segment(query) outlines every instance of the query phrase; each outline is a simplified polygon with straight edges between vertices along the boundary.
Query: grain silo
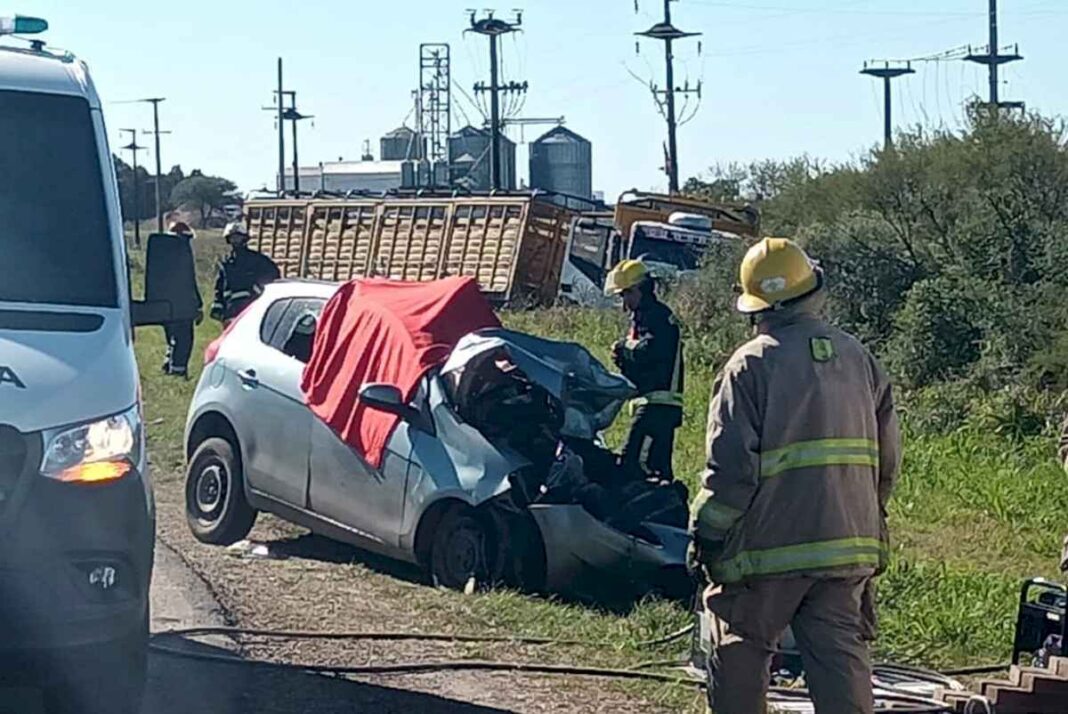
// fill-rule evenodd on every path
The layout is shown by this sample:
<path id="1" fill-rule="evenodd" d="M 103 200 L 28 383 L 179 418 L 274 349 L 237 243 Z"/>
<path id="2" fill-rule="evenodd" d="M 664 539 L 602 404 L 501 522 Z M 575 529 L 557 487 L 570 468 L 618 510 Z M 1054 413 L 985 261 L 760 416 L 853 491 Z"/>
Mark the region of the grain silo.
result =
<path id="1" fill-rule="evenodd" d="M 530 182 L 532 188 L 557 192 L 586 199 L 592 198 L 592 150 L 590 142 L 576 133 L 562 126 L 557 126 L 540 137 L 531 144 L 529 154 Z"/>
<path id="2" fill-rule="evenodd" d="M 475 191 L 485 191 L 490 189 L 490 134 L 488 130 L 467 126 L 454 133 L 449 140 L 449 151 L 451 170 L 451 184 L 461 185 Z M 501 189 L 514 190 L 516 185 L 516 144 L 501 134 L 499 141 L 501 174 L 499 183 Z"/>
<path id="3" fill-rule="evenodd" d="M 425 139 L 420 143 L 419 137 L 415 131 L 405 126 L 401 126 L 383 136 L 380 141 L 380 161 L 397 161 L 416 160 L 426 154 L 420 152 L 421 147 L 425 151 Z"/>

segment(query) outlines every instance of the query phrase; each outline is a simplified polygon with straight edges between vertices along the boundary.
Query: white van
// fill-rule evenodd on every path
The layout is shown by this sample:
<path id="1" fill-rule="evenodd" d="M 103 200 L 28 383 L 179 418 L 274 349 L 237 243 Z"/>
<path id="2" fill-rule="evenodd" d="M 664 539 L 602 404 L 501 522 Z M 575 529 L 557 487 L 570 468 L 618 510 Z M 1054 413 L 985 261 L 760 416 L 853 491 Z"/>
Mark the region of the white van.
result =
<path id="1" fill-rule="evenodd" d="M 35 43 L 32 48 L 0 47 L 0 261 L 0 678 L 32 676 L 42 688 L 49 712 L 138 712 L 145 679 L 148 624 L 148 596 L 154 545 L 154 504 L 146 464 L 138 374 L 133 348 L 134 305 L 131 296 L 116 181 L 98 97 L 84 64 L 68 54 L 52 54 Z M 44 28 L 21 19 L 0 20 L 0 34 L 19 34 Z"/>

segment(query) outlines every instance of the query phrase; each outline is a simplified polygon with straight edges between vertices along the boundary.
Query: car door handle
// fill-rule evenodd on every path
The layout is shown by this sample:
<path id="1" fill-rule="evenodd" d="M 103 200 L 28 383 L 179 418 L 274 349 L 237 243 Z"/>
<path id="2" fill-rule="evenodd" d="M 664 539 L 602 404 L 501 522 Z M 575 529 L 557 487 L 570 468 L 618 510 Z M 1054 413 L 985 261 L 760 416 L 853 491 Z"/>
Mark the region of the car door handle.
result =
<path id="1" fill-rule="evenodd" d="M 240 370 L 236 373 L 246 387 L 257 387 L 260 383 L 255 370 L 251 368 Z"/>

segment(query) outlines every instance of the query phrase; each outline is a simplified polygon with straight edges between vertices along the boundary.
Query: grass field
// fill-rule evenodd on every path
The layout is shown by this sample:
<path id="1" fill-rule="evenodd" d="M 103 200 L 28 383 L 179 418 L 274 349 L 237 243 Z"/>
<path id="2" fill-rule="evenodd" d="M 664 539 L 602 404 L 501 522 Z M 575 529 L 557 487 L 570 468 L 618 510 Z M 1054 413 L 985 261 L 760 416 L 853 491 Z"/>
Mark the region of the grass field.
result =
<path id="1" fill-rule="evenodd" d="M 919 433 L 912 425 L 923 421 L 910 414 L 906 416 L 905 467 L 891 506 L 891 531 L 895 546 L 894 563 L 879 585 L 881 635 L 877 647 L 878 658 L 935 666 L 961 665 L 1005 660 L 1010 648 L 1018 585 L 1023 578 L 1036 574 L 1055 578 L 1061 535 L 1068 512 L 1068 480 L 1056 463 L 1050 435 L 1012 439 L 971 423 L 937 433 Z M 507 592 L 493 592 L 472 597 L 426 589 L 427 611 L 437 613 L 458 631 L 477 621 L 498 630 L 614 643 L 614 650 L 588 653 L 587 663 L 626 665 L 682 654 L 683 644 L 651 652 L 634 647 L 637 642 L 662 635 L 689 622 L 687 614 L 676 606 L 654 601 L 642 603 L 624 615 Z M 187 405 L 195 383 L 163 378 L 159 369 L 163 359 L 162 330 L 149 329 L 138 332 L 137 350 L 142 370 L 151 455 L 157 480 L 181 479 L 183 464 L 181 437 Z M 602 360 L 621 329 L 621 316 L 608 312 L 557 309 L 504 314 L 508 326 L 554 338 L 586 343 Z M 685 423 L 677 439 L 676 472 L 693 488 L 703 461 L 705 415 L 714 366 L 723 356 L 695 354 L 697 337 L 689 341 Z M 223 249 L 217 236 L 206 232 L 195 243 L 205 300 L 209 303 L 213 262 Z M 686 709 L 696 703 L 691 691 L 669 686 L 637 689 L 644 697 L 674 709 Z M 209 320 L 199 328 L 191 371 L 198 372 L 204 345 L 218 333 L 218 326 Z M 624 426 L 618 423 L 608 438 L 617 445 Z"/>

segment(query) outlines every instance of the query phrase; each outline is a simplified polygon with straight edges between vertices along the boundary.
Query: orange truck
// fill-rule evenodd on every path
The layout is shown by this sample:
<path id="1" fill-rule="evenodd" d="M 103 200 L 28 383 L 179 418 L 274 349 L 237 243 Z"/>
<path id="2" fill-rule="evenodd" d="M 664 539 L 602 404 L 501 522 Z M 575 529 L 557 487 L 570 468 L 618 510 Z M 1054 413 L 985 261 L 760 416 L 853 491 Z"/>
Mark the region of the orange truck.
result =
<path id="1" fill-rule="evenodd" d="M 474 277 L 490 300 L 497 304 L 542 305 L 559 300 L 588 305 L 599 304 L 604 275 L 615 261 L 651 246 L 671 255 L 679 240 L 686 240 L 690 255 L 705 241 L 723 235 L 755 237 L 759 230 L 759 215 L 751 208 L 711 204 L 691 198 L 634 192 L 623 194 L 612 213 L 606 210 L 581 212 L 559 206 L 551 195 L 536 192 L 489 195 L 399 195 L 326 198 L 255 198 L 244 204 L 251 246 L 274 259 L 285 277 L 339 281 L 375 276 L 400 280 L 423 281 L 458 275 Z M 681 215 L 698 226 L 672 226 L 670 222 Z"/>

